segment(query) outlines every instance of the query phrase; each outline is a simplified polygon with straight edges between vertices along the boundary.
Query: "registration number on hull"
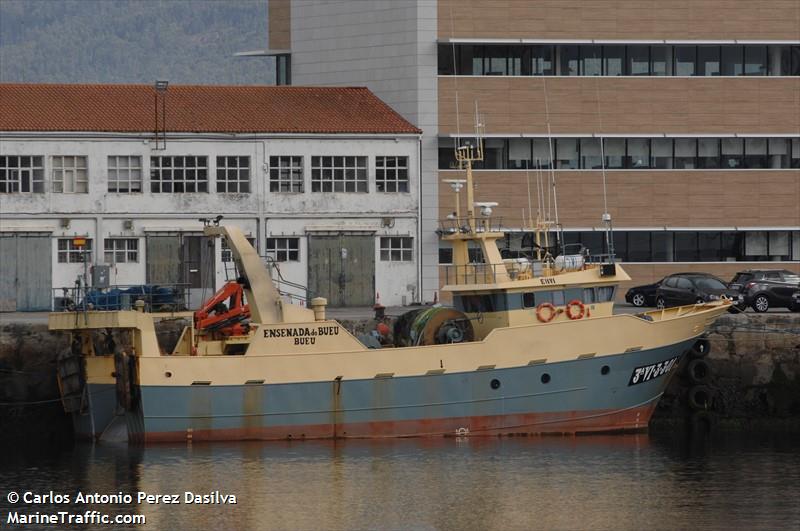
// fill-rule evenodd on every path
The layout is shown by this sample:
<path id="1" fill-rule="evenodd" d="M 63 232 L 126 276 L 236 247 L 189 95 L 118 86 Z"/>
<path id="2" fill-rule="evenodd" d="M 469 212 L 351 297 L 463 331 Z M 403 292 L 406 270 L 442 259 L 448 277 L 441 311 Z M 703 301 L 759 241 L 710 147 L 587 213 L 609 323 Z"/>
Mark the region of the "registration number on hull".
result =
<path id="1" fill-rule="evenodd" d="M 646 382 L 659 377 L 667 373 L 678 363 L 680 356 L 676 356 L 674 357 L 657 363 L 635 368 L 633 371 L 628 385 L 630 386 Z"/>

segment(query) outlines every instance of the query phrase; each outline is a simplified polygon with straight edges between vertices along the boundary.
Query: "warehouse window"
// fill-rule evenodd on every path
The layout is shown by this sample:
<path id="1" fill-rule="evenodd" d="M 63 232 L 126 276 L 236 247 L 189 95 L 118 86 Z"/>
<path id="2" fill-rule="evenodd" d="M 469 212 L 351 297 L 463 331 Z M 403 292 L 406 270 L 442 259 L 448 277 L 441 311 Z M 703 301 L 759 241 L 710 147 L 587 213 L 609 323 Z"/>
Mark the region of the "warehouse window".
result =
<path id="1" fill-rule="evenodd" d="M 367 157 L 361 156 L 312 156 L 311 192 L 360 192 L 364 193 L 368 192 L 367 169 Z"/>
<path id="2" fill-rule="evenodd" d="M 0 193 L 44 193 L 44 179 L 43 156 L 14 156 L 0 155 Z"/>
<path id="3" fill-rule="evenodd" d="M 104 241 L 104 255 L 105 263 L 109 264 L 128 263 L 136 263 L 139 261 L 138 244 L 138 239 L 134 238 L 106 238 Z"/>
<path id="4" fill-rule="evenodd" d="M 412 247 L 413 239 L 410 237 L 380 237 L 380 259 L 383 261 L 391 261 L 395 262 L 402 261 L 412 261 Z"/>
<path id="5" fill-rule="evenodd" d="M 108 191 L 115 193 L 138 193 L 142 192 L 142 168 L 141 157 L 137 156 L 108 156 Z"/>
<path id="6" fill-rule="evenodd" d="M 408 157 L 388 156 L 378 156 L 376 159 L 376 190 L 379 192 L 409 192 L 408 162 Z"/>
<path id="7" fill-rule="evenodd" d="M 87 157 L 83 156 L 52 156 L 52 178 L 53 192 L 60 193 L 88 193 Z"/>
<path id="8" fill-rule="evenodd" d="M 76 245 L 75 240 L 79 238 L 60 238 L 58 241 L 58 246 L 57 259 L 58 263 L 84 263 L 84 254 L 86 263 L 92 263 L 92 240 L 87 238 L 83 239 L 85 245 L 81 246 Z"/>
<path id="9" fill-rule="evenodd" d="M 207 156 L 152 156 L 151 161 L 151 193 L 181 193 L 208 192 Z"/>
<path id="10" fill-rule="evenodd" d="M 233 262 L 232 252 L 226 238 L 222 236 L 221 241 L 221 261 L 224 263 Z M 256 248 L 255 238 L 251 237 L 246 237 L 247 240 L 254 249 Z"/>
<path id="11" fill-rule="evenodd" d="M 250 157 L 246 156 L 218 156 L 216 159 L 216 189 L 218 193 L 250 193 Z"/>
<path id="12" fill-rule="evenodd" d="M 302 193 L 304 190 L 303 165 L 303 156 L 270 156 L 269 170 L 270 192 L 285 193 Z"/>
<path id="13" fill-rule="evenodd" d="M 266 252 L 268 257 L 277 262 L 300 261 L 299 246 L 299 238 L 276 237 L 278 238 L 267 238 L 266 247 Z"/>

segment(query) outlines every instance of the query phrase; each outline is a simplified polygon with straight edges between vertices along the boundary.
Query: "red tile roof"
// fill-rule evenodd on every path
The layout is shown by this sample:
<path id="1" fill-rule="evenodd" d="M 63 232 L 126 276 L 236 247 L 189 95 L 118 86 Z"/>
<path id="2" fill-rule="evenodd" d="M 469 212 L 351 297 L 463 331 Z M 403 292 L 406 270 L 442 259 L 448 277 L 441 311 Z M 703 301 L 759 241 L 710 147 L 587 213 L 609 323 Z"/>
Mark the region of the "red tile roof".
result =
<path id="1" fill-rule="evenodd" d="M 420 131 L 364 87 L 224 86 L 170 85 L 166 93 L 166 118 L 165 127 L 168 132 L 273 133 L 420 133 Z M 0 131 L 149 132 L 154 130 L 155 89 L 149 85 L 77 84 L 8 84 L 0 84 Z"/>

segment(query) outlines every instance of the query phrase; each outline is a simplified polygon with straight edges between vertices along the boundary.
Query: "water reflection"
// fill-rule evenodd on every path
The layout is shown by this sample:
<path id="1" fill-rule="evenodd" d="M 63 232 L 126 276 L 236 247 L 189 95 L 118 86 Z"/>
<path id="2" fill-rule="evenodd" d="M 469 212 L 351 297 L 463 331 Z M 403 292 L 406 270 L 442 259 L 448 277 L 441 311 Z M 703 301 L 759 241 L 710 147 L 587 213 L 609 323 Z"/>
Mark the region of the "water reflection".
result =
<path id="1" fill-rule="evenodd" d="M 662 436 L 633 435 L 550 438 L 397 439 L 368 441 L 162 445 L 140 448 L 121 445 L 80 445 L 60 454 L 7 455 L 0 465 L 0 514 L 6 517 L 6 490 L 74 492 L 180 494 L 180 505 L 138 503 L 90 507 L 111 514 L 137 512 L 147 516 L 147 529 L 208 528 L 344 529 L 361 528 L 468 529 L 685 528 L 731 526 L 781 528 L 800 526 L 800 447 L 794 437 L 722 438 L 694 441 Z M 237 496 L 237 505 L 192 505 L 184 503 L 184 491 L 205 494 L 216 491 Z M 53 506 L 29 508 L 38 511 L 66 509 Z M 88 507 L 75 504 L 74 510 L 82 512 Z"/>

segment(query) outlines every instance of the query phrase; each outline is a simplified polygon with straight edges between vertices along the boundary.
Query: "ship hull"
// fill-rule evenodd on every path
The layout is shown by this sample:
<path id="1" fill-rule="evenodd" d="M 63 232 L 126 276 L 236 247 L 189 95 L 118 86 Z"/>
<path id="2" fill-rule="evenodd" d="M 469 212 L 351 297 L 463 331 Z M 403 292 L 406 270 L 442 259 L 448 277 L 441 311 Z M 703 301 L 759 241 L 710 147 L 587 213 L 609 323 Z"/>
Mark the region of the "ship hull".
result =
<path id="1" fill-rule="evenodd" d="M 141 401 L 128 424 L 129 440 L 149 442 L 197 440 L 269 440 L 437 436 L 495 436 L 500 435 L 601 433 L 645 430 L 657 402 L 685 353 L 693 343 L 693 339 L 662 347 L 614 355 L 508 368 L 393 378 L 273 384 L 168 386 L 140 385 L 139 390 Z"/>

